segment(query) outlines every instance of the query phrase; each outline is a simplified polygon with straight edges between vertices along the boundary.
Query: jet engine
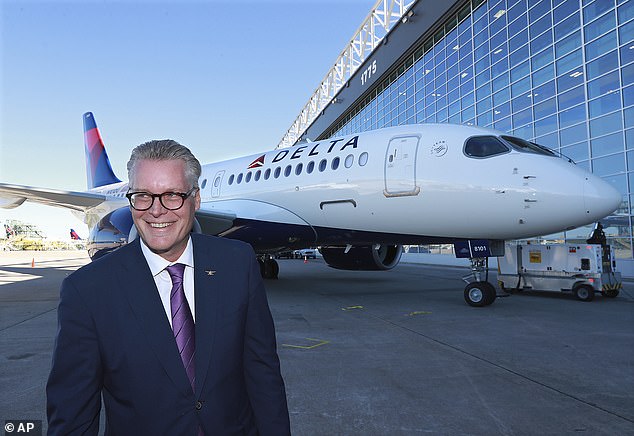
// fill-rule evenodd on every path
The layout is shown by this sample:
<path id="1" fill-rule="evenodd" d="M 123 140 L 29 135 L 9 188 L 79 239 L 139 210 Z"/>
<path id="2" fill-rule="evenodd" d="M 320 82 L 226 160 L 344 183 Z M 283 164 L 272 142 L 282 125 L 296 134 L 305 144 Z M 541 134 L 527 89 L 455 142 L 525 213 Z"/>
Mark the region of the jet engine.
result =
<path id="1" fill-rule="evenodd" d="M 319 249 L 325 261 L 329 266 L 337 269 L 352 270 L 388 270 L 394 267 L 400 260 L 402 252 L 402 245 L 374 244 L 376 245 L 354 246 L 324 246 Z"/>
<path id="2" fill-rule="evenodd" d="M 87 245 L 88 253 L 91 259 L 94 260 L 106 254 L 127 243 L 133 224 L 131 213 L 128 207 L 122 207 L 104 216 L 90 232 Z"/>

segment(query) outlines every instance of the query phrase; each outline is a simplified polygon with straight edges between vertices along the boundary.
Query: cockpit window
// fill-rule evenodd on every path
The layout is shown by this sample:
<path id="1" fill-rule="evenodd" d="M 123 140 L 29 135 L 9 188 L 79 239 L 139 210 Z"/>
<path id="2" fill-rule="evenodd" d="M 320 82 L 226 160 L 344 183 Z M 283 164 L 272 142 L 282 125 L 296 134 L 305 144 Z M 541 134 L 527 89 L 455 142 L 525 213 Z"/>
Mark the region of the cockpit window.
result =
<path id="1" fill-rule="evenodd" d="M 467 156 L 478 158 L 485 158 L 510 152 L 510 148 L 501 141 L 501 140 L 494 136 L 476 136 L 468 139 L 465 144 L 464 151 Z"/>
<path id="2" fill-rule="evenodd" d="M 557 156 L 551 150 L 544 146 L 531 142 L 525 140 L 520 138 L 508 136 L 503 136 L 500 137 L 504 140 L 514 149 L 521 152 L 533 153 L 552 156 Z"/>

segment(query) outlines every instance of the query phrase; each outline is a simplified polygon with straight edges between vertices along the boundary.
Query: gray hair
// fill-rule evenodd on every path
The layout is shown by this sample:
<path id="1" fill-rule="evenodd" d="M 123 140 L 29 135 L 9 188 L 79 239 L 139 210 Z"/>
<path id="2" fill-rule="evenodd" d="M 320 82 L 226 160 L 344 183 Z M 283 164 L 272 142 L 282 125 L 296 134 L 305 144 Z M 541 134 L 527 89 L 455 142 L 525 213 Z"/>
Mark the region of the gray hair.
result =
<path id="1" fill-rule="evenodd" d="M 185 175 L 187 180 L 193 187 L 198 188 L 198 183 L 201 173 L 201 166 L 199 161 L 191 152 L 188 148 L 173 140 L 169 139 L 162 140 L 154 140 L 146 142 L 134 148 L 127 164 L 128 176 L 129 181 L 132 182 L 137 163 L 141 160 L 153 160 L 157 161 L 170 160 L 182 160 L 185 164 Z"/>

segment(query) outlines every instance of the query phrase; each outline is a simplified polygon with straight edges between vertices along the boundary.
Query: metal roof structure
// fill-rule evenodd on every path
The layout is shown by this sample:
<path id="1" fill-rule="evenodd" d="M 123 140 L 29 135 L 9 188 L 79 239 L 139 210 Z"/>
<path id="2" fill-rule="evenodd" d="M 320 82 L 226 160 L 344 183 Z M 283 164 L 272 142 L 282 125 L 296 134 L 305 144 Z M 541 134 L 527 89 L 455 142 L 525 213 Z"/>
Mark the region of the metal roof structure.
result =
<path id="1" fill-rule="evenodd" d="M 325 108 L 329 104 L 334 101 L 337 94 L 396 24 L 401 21 L 407 22 L 409 9 L 416 0 L 378 0 L 369 13 L 348 44 L 339 55 L 333 65 L 291 126 L 284 135 L 277 148 L 289 147 L 296 143 L 306 130 Z"/>

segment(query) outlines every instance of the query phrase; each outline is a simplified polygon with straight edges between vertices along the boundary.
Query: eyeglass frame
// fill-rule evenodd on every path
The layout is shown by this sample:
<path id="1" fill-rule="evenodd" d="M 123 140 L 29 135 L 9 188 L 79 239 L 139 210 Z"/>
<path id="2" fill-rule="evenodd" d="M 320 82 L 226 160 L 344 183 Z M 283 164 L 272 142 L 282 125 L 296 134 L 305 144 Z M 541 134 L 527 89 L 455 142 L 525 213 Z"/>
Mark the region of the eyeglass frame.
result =
<path id="1" fill-rule="evenodd" d="M 185 193 L 169 191 L 158 194 L 154 194 L 144 191 L 129 191 L 124 195 L 128 200 L 130 205 L 134 210 L 139 211 L 146 211 L 152 208 L 153 205 L 156 198 L 160 198 L 159 199 L 161 206 L 168 210 L 173 211 L 178 210 L 182 208 L 184 204 L 186 199 L 200 189 L 198 187 L 194 187 Z M 132 196 L 137 194 L 144 194 L 149 196 L 153 199 L 150 204 L 147 208 L 141 209 L 136 208 L 133 204 Z M 169 208 L 163 203 L 162 196 L 168 194 L 181 196 L 182 201 L 180 206 L 176 208 Z"/>

